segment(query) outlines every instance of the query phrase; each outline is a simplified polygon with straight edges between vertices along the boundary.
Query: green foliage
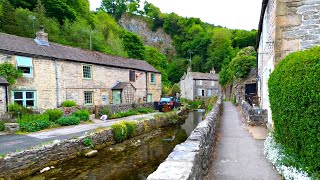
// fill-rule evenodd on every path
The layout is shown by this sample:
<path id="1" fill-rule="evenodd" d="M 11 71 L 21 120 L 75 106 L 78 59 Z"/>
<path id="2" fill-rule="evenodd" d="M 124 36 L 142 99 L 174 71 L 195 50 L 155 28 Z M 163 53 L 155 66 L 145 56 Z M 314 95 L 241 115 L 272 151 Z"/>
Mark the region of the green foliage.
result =
<path id="1" fill-rule="evenodd" d="M 76 106 L 76 102 L 73 100 L 67 100 L 63 102 L 62 103 L 62 107 L 72 107 Z"/>
<path id="2" fill-rule="evenodd" d="M 61 110 L 57 109 L 49 109 L 45 111 L 46 112 L 44 113 L 49 115 L 49 120 L 52 122 L 54 122 L 58 119 L 62 117 L 63 113 Z"/>
<path id="3" fill-rule="evenodd" d="M 136 110 L 131 110 L 123 112 L 119 112 L 112 115 L 111 115 L 110 119 L 115 119 L 125 117 L 141 114 L 151 113 L 155 111 L 154 110 L 149 108 L 143 108 L 141 107 Z"/>
<path id="4" fill-rule="evenodd" d="M 320 174 L 320 143 L 319 139 L 320 119 L 319 109 L 320 105 L 320 81 L 319 77 L 320 71 L 320 47 L 315 47 L 311 49 L 290 54 L 279 63 L 273 73 L 272 73 L 268 82 L 270 103 L 272 111 L 272 116 L 274 124 L 274 136 L 276 141 L 285 147 L 285 151 L 295 158 L 289 163 L 297 168 L 301 168 L 311 174 Z"/>
<path id="5" fill-rule="evenodd" d="M 175 96 L 178 92 L 179 95 L 181 92 L 181 90 L 179 84 L 176 83 L 172 86 L 171 91 L 171 96 Z"/>
<path id="6" fill-rule="evenodd" d="M 60 125 L 63 126 L 77 125 L 80 124 L 80 118 L 77 117 L 72 115 L 73 116 L 62 117 L 55 121 L 57 122 L 54 122 Z"/>
<path id="7" fill-rule="evenodd" d="M 125 124 L 127 131 L 127 137 L 125 138 L 131 138 L 135 136 L 136 134 L 137 125 L 136 122 L 131 122 L 127 121 L 123 123 Z"/>
<path id="8" fill-rule="evenodd" d="M 83 110 L 79 110 L 74 113 L 73 112 L 73 116 L 77 117 L 82 121 L 88 121 L 90 116 L 90 112 L 89 114 L 88 110 L 84 109 Z"/>
<path id="9" fill-rule="evenodd" d="M 49 121 L 49 115 L 47 114 L 37 114 L 33 115 L 27 114 L 22 114 L 21 118 L 19 119 L 18 120 L 18 121 L 20 128 L 21 131 L 30 132 L 34 132 L 42 130 L 48 128 L 52 125 L 52 122 Z"/>
<path id="10" fill-rule="evenodd" d="M 123 43 L 125 50 L 130 58 L 139 59 L 144 59 L 144 55 L 145 49 L 144 45 L 140 37 L 136 34 L 128 31 L 124 31 L 122 37 Z"/>
<path id="11" fill-rule="evenodd" d="M 83 142 L 83 145 L 86 147 L 92 147 L 90 148 L 94 147 L 94 145 L 91 139 L 92 138 L 86 137 Z"/>
<path id="12" fill-rule="evenodd" d="M 122 122 L 123 123 L 117 123 L 112 125 L 111 128 L 113 132 L 114 138 L 114 140 L 118 143 L 123 142 L 127 137 L 127 129 L 126 125 Z"/>
<path id="13" fill-rule="evenodd" d="M 168 72 L 168 78 L 170 82 L 174 83 L 178 83 L 180 82 L 180 78 L 183 76 L 187 69 L 189 63 L 190 62 L 185 59 L 181 58 L 175 58 L 169 63 Z"/>
<path id="14" fill-rule="evenodd" d="M 102 0 L 102 3 L 101 8 L 111 15 L 117 20 L 119 20 L 120 19 L 122 14 L 123 14 L 127 11 L 128 7 L 127 5 L 131 3 L 132 2 L 137 2 L 139 4 L 140 1 L 138 0 Z M 132 11 L 132 4 L 131 6 L 130 5 Z"/>
<path id="15" fill-rule="evenodd" d="M 211 111 L 213 108 L 213 107 L 217 100 L 217 96 L 213 96 L 211 97 L 206 99 L 204 103 L 205 107 L 207 113 Z"/>
<path id="16" fill-rule="evenodd" d="M 247 30 L 232 30 L 232 43 L 233 47 L 236 47 L 240 49 L 250 46 L 251 46 L 255 47 L 256 45 L 257 30 L 245 31 Z"/>
<path id="17" fill-rule="evenodd" d="M 8 82 L 11 85 L 15 84 L 17 78 L 21 77 L 23 76 L 22 72 L 13 66 L 14 65 L 8 62 L 6 62 L 1 64 L 0 65 L 0 76 L 4 77 Z"/>
<path id="18" fill-rule="evenodd" d="M 201 104 L 202 106 L 202 101 L 200 100 L 196 100 L 194 101 L 187 101 L 188 105 L 188 108 L 191 109 L 191 110 L 200 108 Z"/>
<path id="19" fill-rule="evenodd" d="M 28 114 L 33 114 L 33 113 L 32 109 L 30 109 L 16 103 L 12 103 L 14 104 L 9 104 L 8 107 L 9 114 L 10 114 L 14 117 L 18 117 L 19 115 Z"/>
<path id="20" fill-rule="evenodd" d="M 229 65 L 232 76 L 236 77 L 237 78 L 245 78 L 248 74 L 250 72 L 251 68 L 256 67 L 256 55 L 255 51 L 253 47 L 246 47 L 238 52 L 237 56 L 233 59 L 232 60 Z"/>
<path id="21" fill-rule="evenodd" d="M 137 112 L 141 114 L 146 114 L 154 112 L 154 109 L 148 108 L 143 108 L 141 107 L 137 109 Z"/>
<path id="22" fill-rule="evenodd" d="M 112 115 L 112 111 L 106 106 L 104 107 L 102 107 L 104 108 L 100 110 L 99 114 L 102 115 L 107 115 L 109 119 Z"/>
<path id="23" fill-rule="evenodd" d="M 5 129 L 5 123 L 2 121 L 0 121 L 0 131 L 4 131 Z"/>

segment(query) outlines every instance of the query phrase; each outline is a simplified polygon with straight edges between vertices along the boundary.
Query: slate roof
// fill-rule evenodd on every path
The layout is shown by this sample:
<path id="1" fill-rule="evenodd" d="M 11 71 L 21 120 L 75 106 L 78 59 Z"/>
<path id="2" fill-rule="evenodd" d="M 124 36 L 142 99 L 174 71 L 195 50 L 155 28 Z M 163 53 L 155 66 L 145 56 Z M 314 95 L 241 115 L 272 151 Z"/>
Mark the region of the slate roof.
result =
<path id="1" fill-rule="evenodd" d="M 114 67 L 129 69 L 139 70 L 151 72 L 160 73 L 159 71 L 145 61 L 126 58 L 117 56 L 107 55 L 99 52 L 86 50 L 81 49 L 57 44 L 49 42 L 50 46 L 41 46 L 37 45 L 33 39 L 16 36 L 3 33 L 0 33 L 0 53 L 8 54 L 13 55 L 19 55 L 29 57 L 35 57 L 39 58 L 63 60 L 74 61 L 82 63 L 86 63 L 104 65 Z"/>
<path id="2" fill-rule="evenodd" d="M 5 77 L 0 76 L 0 85 L 9 85 L 8 81 L 4 78 Z"/>
<path id="3" fill-rule="evenodd" d="M 192 72 L 188 72 L 189 75 L 193 77 L 194 80 L 214 80 L 218 81 L 219 79 L 219 78 L 217 74 L 208 73 Z"/>
<path id="4" fill-rule="evenodd" d="M 126 86 L 127 88 L 128 83 L 129 84 L 135 88 L 131 83 L 127 82 L 119 82 L 117 85 L 112 88 L 112 90 L 123 90 Z"/>

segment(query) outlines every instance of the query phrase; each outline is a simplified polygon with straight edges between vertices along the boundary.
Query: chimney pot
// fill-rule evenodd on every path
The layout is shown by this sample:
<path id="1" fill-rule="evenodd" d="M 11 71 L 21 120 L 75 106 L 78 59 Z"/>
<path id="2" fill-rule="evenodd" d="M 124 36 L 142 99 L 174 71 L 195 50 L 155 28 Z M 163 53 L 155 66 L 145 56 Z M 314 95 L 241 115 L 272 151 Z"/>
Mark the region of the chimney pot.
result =
<path id="1" fill-rule="evenodd" d="M 40 27 L 40 31 L 36 33 L 36 38 L 34 40 L 38 45 L 45 46 L 49 46 L 48 35 L 48 34 L 44 32 L 44 26 L 41 25 Z"/>

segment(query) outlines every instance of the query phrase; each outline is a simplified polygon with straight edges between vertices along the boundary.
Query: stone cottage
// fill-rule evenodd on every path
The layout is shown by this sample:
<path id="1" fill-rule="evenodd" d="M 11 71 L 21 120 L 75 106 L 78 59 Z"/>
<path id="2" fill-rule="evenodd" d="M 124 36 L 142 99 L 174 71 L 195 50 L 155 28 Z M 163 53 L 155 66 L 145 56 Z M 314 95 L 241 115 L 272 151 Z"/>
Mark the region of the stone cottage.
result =
<path id="1" fill-rule="evenodd" d="M 181 93 L 181 97 L 186 99 L 193 100 L 197 97 L 208 97 L 217 96 L 219 93 L 220 89 L 219 82 L 219 78 L 217 74 L 216 75 L 214 70 L 209 73 L 191 72 L 191 68 L 189 67 L 187 72 L 181 79 L 180 83 Z"/>
<path id="2" fill-rule="evenodd" d="M 320 0 L 263 0 L 257 40 L 258 64 L 258 94 L 261 107 L 268 110 L 268 125 L 272 127 L 272 117 L 268 95 L 268 82 L 269 76 L 272 72 L 277 64 L 287 55 L 293 52 L 310 48 L 314 46 L 320 45 Z"/>
<path id="3" fill-rule="evenodd" d="M 16 83 L 9 87 L 7 96 L 1 88 L 1 100 L 3 101 L 4 97 L 9 97 L 9 103 L 17 103 L 29 107 L 40 109 L 57 108 L 64 100 L 74 100 L 79 105 L 91 106 L 98 105 L 116 104 L 140 102 L 152 102 L 160 99 L 162 86 L 160 72 L 145 61 L 126 58 L 108 55 L 102 53 L 70 47 L 48 42 L 48 34 L 42 29 L 37 34 L 36 39 L 30 39 L 2 33 L 0 33 L 0 63 L 9 62 L 13 64 L 19 69 L 23 71 L 23 77 L 18 79 Z M 5 108 L 1 108 L 1 112 Z"/>

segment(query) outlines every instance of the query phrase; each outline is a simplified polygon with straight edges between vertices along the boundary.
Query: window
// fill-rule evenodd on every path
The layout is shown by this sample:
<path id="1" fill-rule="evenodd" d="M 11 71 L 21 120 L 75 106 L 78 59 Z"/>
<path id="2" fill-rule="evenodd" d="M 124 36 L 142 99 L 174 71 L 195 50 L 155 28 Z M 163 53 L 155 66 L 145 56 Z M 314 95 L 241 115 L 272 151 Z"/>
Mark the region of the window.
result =
<path id="1" fill-rule="evenodd" d="M 198 89 L 198 96 L 202 96 L 202 89 Z"/>
<path id="2" fill-rule="evenodd" d="M 92 79 L 92 65 L 83 65 L 83 78 L 86 79 Z"/>
<path id="3" fill-rule="evenodd" d="M 33 69 L 32 58 L 19 56 L 16 56 L 17 65 L 17 69 L 21 70 L 23 72 L 23 76 L 26 77 L 33 77 Z"/>
<path id="4" fill-rule="evenodd" d="M 31 107 L 35 108 L 36 106 L 36 96 L 35 91 L 13 91 L 13 102 L 26 107 Z"/>
<path id="5" fill-rule="evenodd" d="M 93 92 L 84 92 L 84 104 L 87 105 L 93 105 Z"/>
<path id="6" fill-rule="evenodd" d="M 129 76 L 130 82 L 135 82 L 135 71 L 129 71 Z"/>
<path id="7" fill-rule="evenodd" d="M 211 97 L 212 95 L 212 90 L 210 88 L 208 91 L 208 97 Z"/>
<path id="8" fill-rule="evenodd" d="M 198 85 L 202 86 L 202 80 L 198 80 Z"/>
<path id="9" fill-rule="evenodd" d="M 215 81 L 211 81 L 211 86 L 215 86 Z"/>
<path id="10" fill-rule="evenodd" d="M 154 73 L 151 73 L 151 84 L 156 84 L 156 80 L 155 75 Z"/>

